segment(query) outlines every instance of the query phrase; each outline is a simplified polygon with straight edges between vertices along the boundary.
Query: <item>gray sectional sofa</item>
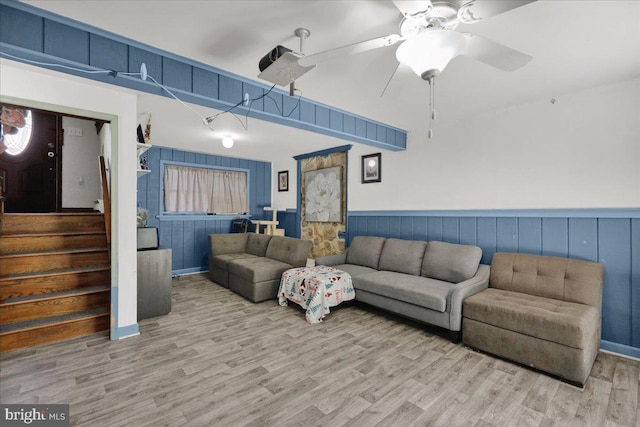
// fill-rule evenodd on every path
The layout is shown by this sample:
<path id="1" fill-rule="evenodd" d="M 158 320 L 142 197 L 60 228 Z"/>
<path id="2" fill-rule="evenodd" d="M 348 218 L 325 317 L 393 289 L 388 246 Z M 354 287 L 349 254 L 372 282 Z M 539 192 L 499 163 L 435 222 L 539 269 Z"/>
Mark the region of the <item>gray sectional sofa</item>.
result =
<path id="1" fill-rule="evenodd" d="M 564 258 L 508 253 L 496 253 L 492 260 L 489 288 L 464 301 L 463 340 L 465 345 L 556 375 L 571 383 L 582 386 L 590 373 L 599 349 L 601 330 L 601 309 L 604 266 L 598 263 Z"/>
<path id="2" fill-rule="evenodd" d="M 356 300 L 396 313 L 409 318 L 448 329 L 453 342 L 458 342 L 460 338 L 462 311 L 462 304 L 465 298 L 487 288 L 489 279 L 489 266 L 480 264 L 482 253 L 480 247 L 434 241 L 428 242 L 376 237 L 358 236 L 353 238 L 351 245 L 344 254 L 317 258 L 315 264 L 333 266 L 350 274 L 356 291 Z"/>
<path id="3" fill-rule="evenodd" d="M 209 234 L 210 253 L 209 258 L 209 275 L 211 280 L 239 294 L 255 303 L 276 298 L 282 273 L 288 269 L 305 265 L 312 246 L 312 242 L 288 237 L 249 233 L 237 233 L 233 234 Z"/>

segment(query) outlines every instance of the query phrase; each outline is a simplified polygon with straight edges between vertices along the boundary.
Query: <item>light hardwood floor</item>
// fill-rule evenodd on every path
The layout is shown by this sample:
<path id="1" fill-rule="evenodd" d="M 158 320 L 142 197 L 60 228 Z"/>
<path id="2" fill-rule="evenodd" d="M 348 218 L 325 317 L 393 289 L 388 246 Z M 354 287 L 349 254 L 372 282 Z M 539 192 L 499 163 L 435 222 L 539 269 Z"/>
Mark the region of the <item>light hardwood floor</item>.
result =
<path id="1" fill-rule="evenodd" d="M 0 356 L 0 402 L 5 403 L 70 403 L 71 425 L 84 426 L 290 426 L 294 425 L 405 426 L 548 426 L 552 425 L 621 426 L 640 427 L 639 402 L 640 363 L 601 352 L 583 391 L 542 374 L 451 343 L 445 333 L 358 304 L 336 308 L 322 324 L 308 325 L 300 308 L 278 306 L 276 301 L 254 304 L 209 281 L 202 274 L 174 280 L 172 314 L 140 322 L 140 336 L 111 343 L 102 333 Z"/>

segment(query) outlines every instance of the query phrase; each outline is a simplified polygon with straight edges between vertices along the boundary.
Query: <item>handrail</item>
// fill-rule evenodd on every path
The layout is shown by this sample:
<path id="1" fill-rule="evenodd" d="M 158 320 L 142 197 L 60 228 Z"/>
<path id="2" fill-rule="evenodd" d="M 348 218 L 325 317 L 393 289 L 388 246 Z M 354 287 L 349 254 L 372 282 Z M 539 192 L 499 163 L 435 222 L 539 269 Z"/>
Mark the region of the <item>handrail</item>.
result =
<path id="1" fill-rule="evenodd" d="M 111 241 L 111 211 L 109 190 L 107 180 L 105 161 L 104 156 L 99 156 L 100 165 L 101 179 L 104 211 L 104 215 L 106 235 L 107 245 L 109 253 L 110 255 Z"/>
<path id="2" fill-rule="evenodd" d="M 3 213 L 4 215 L 4 203 L 6 199 L 6 198 L 3 194 L 3 190 L 4 186 L 5 178 L 4 176 L 0 176 L 0 217 Z"/>

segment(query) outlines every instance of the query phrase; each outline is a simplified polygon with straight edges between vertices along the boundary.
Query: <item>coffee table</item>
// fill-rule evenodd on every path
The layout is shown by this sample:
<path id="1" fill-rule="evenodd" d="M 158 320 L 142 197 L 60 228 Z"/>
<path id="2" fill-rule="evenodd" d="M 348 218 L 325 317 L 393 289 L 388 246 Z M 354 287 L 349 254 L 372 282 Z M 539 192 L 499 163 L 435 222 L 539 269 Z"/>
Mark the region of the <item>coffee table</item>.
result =
<path id="1" fill-rule="evenodd" d="M 347 272 L 326 266 L 292 268 L 283 273 L 278 294 L 280 306 L 287 306 L 289 300 L 306 309 L 305 317 L 308 323 L 319 323 L 330 312 L 329 308 L 339 305 L 341 302 L 355 299 L 355 290 L 352 284 L 352 278 Z"/>

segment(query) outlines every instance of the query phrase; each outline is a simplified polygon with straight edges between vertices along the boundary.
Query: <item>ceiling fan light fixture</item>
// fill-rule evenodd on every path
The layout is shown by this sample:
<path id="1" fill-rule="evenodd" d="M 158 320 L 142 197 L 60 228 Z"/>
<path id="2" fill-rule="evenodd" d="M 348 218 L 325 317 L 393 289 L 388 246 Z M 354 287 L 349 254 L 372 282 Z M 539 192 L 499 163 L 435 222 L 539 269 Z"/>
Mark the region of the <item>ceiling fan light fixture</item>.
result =
<path id="1" fill-rule="evenodd" d="M 464 48 L 466 43 L 466 39 L 464 35 L 458 32 L 449 30 L 430 30 L 422 33 L 403 42 L 398 48 L 396 52 L 396 57 L 400 63 L 406 64 L 418 75 L 427 80 L 432 77 L 436 76 L 447 66 L 451 59 L 458 55 Z"/>
<path id="2" fill-rule="evenodd" d="M 232 137 L 228 135 L 225 135 L 222 140 L 222 144 L 225 148 L 229 148 L 233 147 L 234 143 L 234 141 Z"/>

